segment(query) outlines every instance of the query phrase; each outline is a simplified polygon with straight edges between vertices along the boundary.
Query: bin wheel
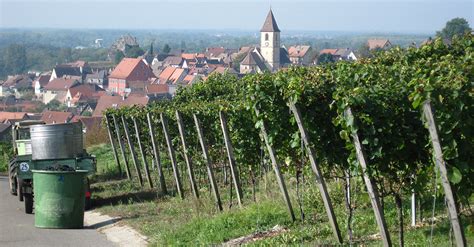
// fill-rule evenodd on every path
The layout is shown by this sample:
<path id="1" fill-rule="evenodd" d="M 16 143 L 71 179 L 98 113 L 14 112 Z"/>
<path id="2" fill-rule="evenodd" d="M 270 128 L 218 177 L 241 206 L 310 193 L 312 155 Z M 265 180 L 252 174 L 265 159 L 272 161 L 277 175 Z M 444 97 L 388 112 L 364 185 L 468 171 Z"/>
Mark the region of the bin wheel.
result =
<path id="1" fill-rule="evenodd" d="M 16 178 L 17 190 L 17 192 L 18 198 L 20 202 L 24 201 L 23 186 L 23 181 L 20 179 Z"/>
<path id="2" fill-rule="evenodd" d="M 32 194 L 25 194 L 23 195 L 24 197 L 25 209 L 25 213 L 28 214 L 32 214 L 33 212 L 33 198 Z"/>

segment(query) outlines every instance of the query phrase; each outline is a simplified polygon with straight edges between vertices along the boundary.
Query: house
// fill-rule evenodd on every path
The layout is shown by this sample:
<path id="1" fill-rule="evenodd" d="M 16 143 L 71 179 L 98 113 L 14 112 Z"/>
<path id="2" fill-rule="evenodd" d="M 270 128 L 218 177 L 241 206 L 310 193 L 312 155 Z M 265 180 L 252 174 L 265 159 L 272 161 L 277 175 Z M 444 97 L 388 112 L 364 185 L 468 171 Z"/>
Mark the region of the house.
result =
<path id="1" fill-rule="evenodd" d="M 155 101 L 165 99 L 171 99 L 172 95 L 170 92 L 170 88 L 168 84 L 151 84 L 146 87 L 146 92 L 147 96 L 150 100 L 151 101 Z"/>
<path id="2" fill-rule="evenodd" d="M 45 86 L 44 87 L 43 103 L 46 104 L 53 100 L 57 100 L 62 103 L 66 103 L 67 99 L 66 97 L 69 89 L 70 88 L 81 83 L 78 80 L 74 79 L 56 78 L 51 81 Z"/>
<path id="3" fill-rule="evenodd" d="M 131 95 L 127 97 L 123 96 L 116 96 L 104 95 L 99 98 L 99 99 L 96 107 L 94 111 L 93 116 L 100 117 L 107 108 L 119 108 L 123 106 L 142 105 L 147 105 L 149 101 L 148 97 L 139 96 L 135 96 Z"/>
<path id="4" fill-rule="evenodd" d="M 76 106 L 81 103 L 86 104 L 84 103 L 96 102 L 101 95 L 105 93 L 105 90 L 94 84 L 78 84 L 71 87 L 67 90 L 66 99 L 66 103 L 68 107 L 72 107 Z"/>
<path id="5" fill-rule="evenodd" d="M 221 67 L 217 67 L 212 73 L 215 73 L 226 74 L 224 73 L 236 75 L 239 74 L 232 68 Z"/>
<path id="6" fill-rule="evenodd" d="M 336 53 L 335 54 L 337 60 L 353 61 L 357 60 L 357 58 L 352 50 L 348 48 L 344 48 L 340 49 L 337 49 Z"/>
<path id="7" fill-rule="evenodd" d="M 342 48 L 340 49 L 324 49 L 319 52 L 319 55 L 326 54 L 330 54 L 333 58 L 334 61 L 344 60 L 345 61 L 353 61 L 357 60 L 357 58 L 352 50 L 348 48 Z M 314 63 L 317 64 L 317 57 Z"/>
<path id="8" fill-rule="evenodd" d="M 51 81 L 58 78 L 69 78 L 78 79 L 81 83 L 85 78 L 86 74 L 91 73 L 91 69 L 87 62 L 83 61 L 76 61 L 76 62 L 57 65 L 54 67 L 51 75 L 50 80 Z"/>
<path id="9" fill-rule="evenodd" d="M 158 76 L 158 83 L 161 84 L 168 84 L 169 82 L 170 77 L 171 77 L 177 68 L 173 67 L 166 67 Z"/>
<path id="10" fill-rule="evenodd" d="M 175 67 L 175 68 L 183 66 L 182 65 L 184 60 L 183 59 L 181 56 L 170 56 L 166 58 L 165 58 L 163 62 L 163 66 L 166 67 Z"/>
<path id="11" fill-rule="evenodd" d="M 18 98 L 22 97 L 25 92 L 29 91 L 33 91 L 33 81 L 31 77 L 31 75 L 16 75 L 12 76 L 8 76 L 7 80 L 1 85 L 2 89 L 1 90 L 1 94 L 0 96 L 7 96 L 13 94 Z"/>
<path id="12" fill-rule="evenodd" d="M 7 112 L 3 111 L 1 112 L 0 113 L 0 123 L 5 123 L 12 124 L 16 122 L 29 119 L 29 117 L 27 113 L 25 112 Z"/>
<path id="13" fill-rule="evenodd" d="M 145 64 L 142 59 L 136 58 L 124 58 L 117 66 L 109 76 L 109 83 L 108 87 L 109 91 L 116 93 L 120 95 L 125 95 L 128 90 L 130 82 L 139 81 L 147 81 L 154 76 L 150 67 Z"/>
<path id="14" fill-rule="evenodd" d="M 182 82 L 184 84 L 190 85 L 200 80 L 201 78 L 201 76 L 199 75 L 193 75 L 189 74 L 185 76 Z"/>
<path id="15" fill-rule="evenodd" d="M 87 74 L 85 78 L 85 83 L 92 84 L 96 85 L 103 89 L 106 89 L 108 84 L 108 74 L 106 70 L 100 70 L 91 74 Z"/>
<path id="16" fill-rule="evenodd" d="M 42 95 L 44 86 L 47 85 L 50 80 L 51 76 L 50 74 L 45 74 L 47 75 L 41 75 L 36 78 L 34 82 L 34 88 L 35 94 L 37 97 L 41 97 Z"/>
<path id="17" fill-rule="evenodd" d="M 185 69 L 180 68 L 176 68 L 169 78 L 168 81 L 168 83 L 175 84 L 181 84 L 183 80 L 187 74 L 187 70 Z"/>
<path id="18" fill-rule="evenodd" d="M 74 114 L 70 112 L 50 111 L 45 111 L 42 116 L 41 119 L 41 120 L 47 124 L 54 124 L 65 123 L 69 123 L 74 116 Z"/>
<path id="19" fill-rule="evenodd" d="M 370 39 L 367 41 L 367 45 L 369 49 L 369 50 L 382 49 L 387 49 L 391 47 L 392 46 L 391 42 L 387 39 Z"/>
<path id="20" fill-rule="evenodd" d="M 292 64 L 301 65 L 309 65 L 311 62 L 312 57 L 313 59 L 313 51 L 310 45 L 298 45 L 296 46 L 290 46 L 288 49 L 289 58 Z"/>

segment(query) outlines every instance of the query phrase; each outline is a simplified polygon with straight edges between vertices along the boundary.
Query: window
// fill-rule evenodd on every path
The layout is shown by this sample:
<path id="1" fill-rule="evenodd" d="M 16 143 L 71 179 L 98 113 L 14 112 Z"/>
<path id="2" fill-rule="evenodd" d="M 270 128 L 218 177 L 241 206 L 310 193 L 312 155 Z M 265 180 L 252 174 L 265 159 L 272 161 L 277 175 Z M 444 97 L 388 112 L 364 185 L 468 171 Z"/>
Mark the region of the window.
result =
<path id="1" fill-rule="evenodd" d="M 269 39 L 269 35 L 267 32 L 265 35 L 265 41 L 268 41 Z"/>

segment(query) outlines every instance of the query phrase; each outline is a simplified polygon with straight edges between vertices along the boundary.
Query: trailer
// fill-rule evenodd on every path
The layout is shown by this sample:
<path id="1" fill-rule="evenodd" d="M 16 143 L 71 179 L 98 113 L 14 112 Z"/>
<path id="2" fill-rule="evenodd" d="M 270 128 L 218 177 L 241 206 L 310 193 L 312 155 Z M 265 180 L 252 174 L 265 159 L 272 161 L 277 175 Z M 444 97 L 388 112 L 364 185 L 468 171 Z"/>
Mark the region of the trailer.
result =
<path id="1" fill-rule="evenodd" d="M 12 135 L 14 150 L 14 158 L 10 160 L 8 169 L 9 173 L 10 189 L 11 194 L 17 196 L 20 201 L 24 201 L 25 207 L 25 213 L 30 214 L 33 212 L 33 202 L 34 198 L 33 189 L 33 177 L 32 170 L 43 170 L 49 167 L 60 165 L 63 166 L 68 166 L 77 170 L 87 170 L 89 176 L 96 172 L 96 157 L 88 154 L 83 148 L 82 127 L 82 123 L 53 124 L 47 125 L 40 121 L 24 121 L 15 123 L 12 129 Z M 86 200 L 85 205 L 86 209 L 91 208 L 91 198 L 89 179 L 86 179 Z"/>

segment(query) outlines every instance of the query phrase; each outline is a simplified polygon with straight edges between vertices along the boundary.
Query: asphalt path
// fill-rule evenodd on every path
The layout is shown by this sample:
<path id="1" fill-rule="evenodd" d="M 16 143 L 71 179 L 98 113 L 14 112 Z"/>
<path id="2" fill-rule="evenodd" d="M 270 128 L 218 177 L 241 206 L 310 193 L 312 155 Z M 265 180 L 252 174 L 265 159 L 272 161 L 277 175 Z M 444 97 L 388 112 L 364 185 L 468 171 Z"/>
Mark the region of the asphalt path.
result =
<path id="1" fill-rule="evenodd" d="M 70 246 L 86 246 L 91 247 L 95 246 L 106 247 L 115 245 L 107 240 L 105 236 L 94 229 L 40 229 L 34 227 L 34 214 L 29 215 L 24 213 L 24 203 L 19 201 L 17 197 L 10 194 L 9 191 L 8 178 L 4 176 L 0 176 L 0 246 L 13 247 L 18 246 L 25 247 L 29 246 L 40 247 L 48 247 L 59 246 L 63 247 Z"/>

